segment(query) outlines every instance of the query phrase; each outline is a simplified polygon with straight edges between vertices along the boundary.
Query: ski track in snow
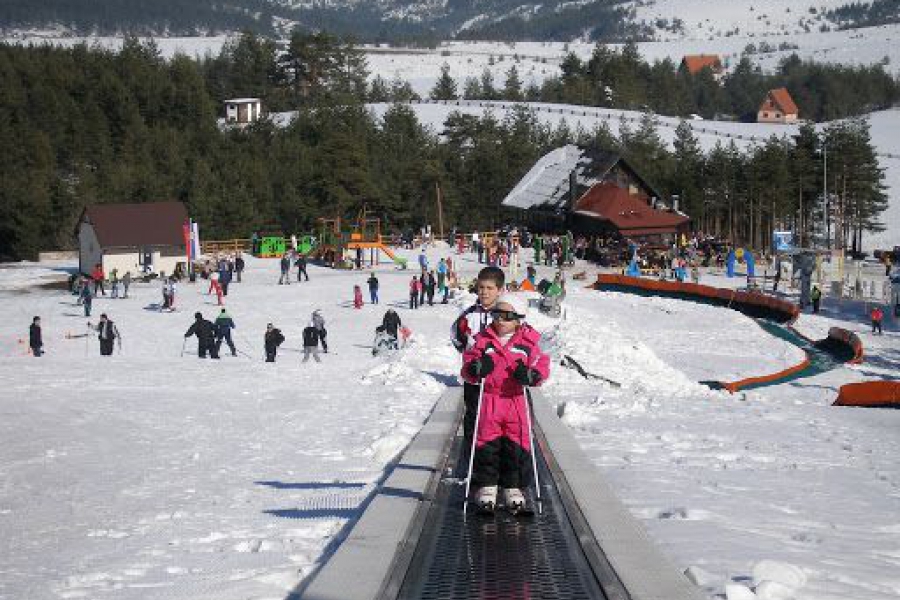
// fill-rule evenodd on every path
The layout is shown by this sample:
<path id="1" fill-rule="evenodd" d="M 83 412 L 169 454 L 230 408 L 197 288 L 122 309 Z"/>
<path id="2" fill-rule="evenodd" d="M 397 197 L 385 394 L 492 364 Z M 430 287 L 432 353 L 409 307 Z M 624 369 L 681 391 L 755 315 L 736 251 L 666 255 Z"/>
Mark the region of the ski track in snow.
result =
<path id="1" fill-rule="evenodd" d="M 0 375 L 7 384 L 0 394 L 0 598 L 281 599 L 335 549 L 392 461 L 415 434 L 444 387 L 455 381 L 460 359 L 448 342 L 450 322 L 472 296 L 412 312 L 404 307 L 410 272 L 380 267 L 382 306 L 351 309 L 352 285 L 363 284 L 369 273 L 310 268 L 312 282 L 278 287 L 276 261 L 250 259 L 244 283 L 232 285 L 227 307 L 237 323 L 235 343 L 254 358 L 224 356 L 219 362 L 197 360 L 193 337 L 180 357 L 182 335 L 198 309 L 211 318 L 216 310 L 203 285 L 180 284 L 175 314 L 145 310 L 159 299 L 158 284 L 136 284 L 129 300 L 96 299 L 93 314 L 108 312 L 122 331 L 124 353 L 101 360 L 95 338 L 64 338 L 85 328 L 80 309 L 66 292 L 26 287 L 28 283 L 64 277 L 68 263 L 6 265 L 0 272 L 0 289 L 9 317 L 0 324 Z M 881 600 L 898 595 L 900 471 L 897 466 L 899 412 L 829 408 L 840 383 L 878 375 L 870 369 L 898 364 L 896 329 L 877 339 L 866 334 L 865 325 L 837 312 L 801 319 L 798 328 L 812 335 L 839 321 L 859 332 L 876 364 L 838 370 L 810 379 L 733 395 L 697 384 L 699 379 L 727 379 L 780 369 L 797 361 L 798 351 L 735 312 L 686 302 L 590 291 L 571 281 L 564 320 L 531 315 L 552 355 L 570 354 L 587 370 L 622 383 L 621 389 L 585 379 L 555 362 L 546 391 L 589 455 L 676 564 L 706 575 L 702 585 L 711 594 L 722 594 L 726 583 L 746 582 L 763 559 L 796 565 L 808 579 L 795 598 Z M 389 304 L 415 332 L 408 348 L 392 358 L 370 356 L 374 329 Z M 330 349 L 322 364 L 299 364 L 300 332 L 313 308 L 322 308 L 328 324 Z M 34 313 L 42 315 L 47 355 L 39 360 L 23 355 L 21 340 Z M 271 320 L 288 338 L 274 365 L 261 362 L 261 333 Z M 479 266 L 467 255 L 459 263 L 469 277 Z M 712 285 L 734 285 L 734 281 L 709 276 Z"/>

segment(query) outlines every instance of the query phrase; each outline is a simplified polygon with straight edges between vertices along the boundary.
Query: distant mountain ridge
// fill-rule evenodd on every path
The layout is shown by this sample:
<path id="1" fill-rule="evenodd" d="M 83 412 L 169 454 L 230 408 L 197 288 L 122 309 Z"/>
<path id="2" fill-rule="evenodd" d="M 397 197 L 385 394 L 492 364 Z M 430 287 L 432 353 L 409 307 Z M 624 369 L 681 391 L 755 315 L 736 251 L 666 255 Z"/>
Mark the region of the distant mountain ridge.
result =
<path id="1" fill-rule="evenodd" d="M 678 37 L 706 38 L 732 35 L 753 25 L 783 34 L 827 28 L 845 28 L 900 21 L 900 3 L 895 0 L 874 0 L 861 3 L 844 0 L 789 0 L 776 10 L 757 5 L 756 0 L 732 0 L 726 4 L 705 0 L 421 0 L 156 0 L 147 3 L 130 0 L 4 0 L 0 5 L 0 31 L 40 28 L 62 29 L 75 35 L 114 35 L 126 33 L 157 36 L 195 36 L 248 30 L 267 35 L 287 35 L 296 25 L 308 29 L 323 29 L 339 35 L 351 35 L 363 42 L 426 43 L 451 39 L 469 39 L 507 41 L 621 41 L 627 39 L 645 40 Z"/>

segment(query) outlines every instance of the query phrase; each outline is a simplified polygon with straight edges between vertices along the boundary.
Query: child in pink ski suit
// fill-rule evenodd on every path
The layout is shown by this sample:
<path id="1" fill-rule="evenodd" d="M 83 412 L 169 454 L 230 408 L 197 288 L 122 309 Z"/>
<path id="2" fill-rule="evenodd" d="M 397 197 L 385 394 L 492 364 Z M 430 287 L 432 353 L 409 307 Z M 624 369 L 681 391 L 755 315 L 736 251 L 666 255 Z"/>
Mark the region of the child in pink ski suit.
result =
<path id="1" fill-rule="evenodd" d="M 361 287 L 358 285 L 354 285 L 354 299 L 353 304 L 355 309 L 361 309 L 363 305 L 363 299 Z"/>
<path id="2" fill-rule="evenodd" d="M 540 334 L 524 322 L 525 312 L 522 299 L 505 294 L 498 301 L 491 313 L 493 320 L 491 326 L 475 336 L 475 344 L 463 354 L 462 376 L 467 382 L 477 383 L 483 379 L 483 393 L 476 436 L 472 483 L 477 488 L 476 501 L 484 508 L 493 508 L 497 502 L 498 485 L 503 488 L 505 505 L 511 509 L 524 507 L 523 489 L 531 483 L 531 443 L 528 426 L 528 406 L 524 393 L 524 386 L 539 386 L 549 376 L 549 357 L 539 349 Z"/>

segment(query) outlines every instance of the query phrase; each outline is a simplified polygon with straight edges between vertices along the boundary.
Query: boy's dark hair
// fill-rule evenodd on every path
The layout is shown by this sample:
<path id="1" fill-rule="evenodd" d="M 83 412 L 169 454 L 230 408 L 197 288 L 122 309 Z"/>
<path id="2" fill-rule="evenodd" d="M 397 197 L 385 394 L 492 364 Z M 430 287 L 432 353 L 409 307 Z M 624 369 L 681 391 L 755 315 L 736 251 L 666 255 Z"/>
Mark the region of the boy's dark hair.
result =
<path id="1" fill-rule="evenodd" d="M 505 274 L 501 268 L 493 266 L 483 267 L 478 274 L 477 279 L 478 282 L 485 281 L 489 281 L 494 282 L 498 289 L 503 289 L 505 285 Z"/>

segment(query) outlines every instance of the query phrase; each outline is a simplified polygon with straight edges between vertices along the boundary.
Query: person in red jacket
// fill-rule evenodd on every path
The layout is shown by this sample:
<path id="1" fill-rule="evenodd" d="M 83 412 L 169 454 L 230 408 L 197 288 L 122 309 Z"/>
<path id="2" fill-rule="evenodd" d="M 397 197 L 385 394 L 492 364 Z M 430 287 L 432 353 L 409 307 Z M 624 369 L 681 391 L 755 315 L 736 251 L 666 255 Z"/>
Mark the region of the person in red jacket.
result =
<path id="1" fill-rule="evenodd" d="M 879 335 L 883 335 L 882 323 L 884 316 L 883 310 L 879 306 L 875 306 L 872 310 L 870 314 L 872 323 L 872 332 L 873 334 L 877 332 Z"/>
<path id="2" fill-rule="evenodd" d="M 104 282 L 105 276 L 102 265 L 101 263 L 97 263 L 93 271 L 92 272 L 91 277 L 94 283 L 94 296 L 98 295 L 97 294 L 98 290 L 105 296 Z"/>
<path id="3" fill-rule="evenodd" d="M 524 389 L 542 384 L 549 375 L 549 357 L 539 349 L 540 334 L 524 322 L 525 314 L 524 300 L 512 295 L 503 295 L 491 311 L 492 325 L 475 336 L 475 344 L 463 354 L 462 378 L 471 383 L 483 381 L 483 391 L 476 435 L 472 484 L 477 488 L 476 501 L 482 509 L 491 510 L 497 505 L 498 486 L 503 488 L 506 507 L 513 511 L 523 508 L 526 502 L 521 489 L 531 484 L 531 442 L 528 424 L 528 406 Z"/>

